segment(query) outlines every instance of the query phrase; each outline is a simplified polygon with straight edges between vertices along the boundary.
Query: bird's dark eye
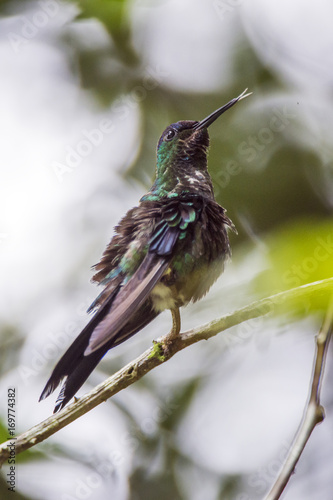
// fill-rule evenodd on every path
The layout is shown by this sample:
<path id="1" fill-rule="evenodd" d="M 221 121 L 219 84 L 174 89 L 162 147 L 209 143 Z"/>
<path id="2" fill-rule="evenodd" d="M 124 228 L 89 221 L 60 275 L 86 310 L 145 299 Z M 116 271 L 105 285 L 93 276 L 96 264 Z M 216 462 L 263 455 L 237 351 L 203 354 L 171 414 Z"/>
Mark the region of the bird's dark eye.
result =
<path id="1" fill-rule="evenodd" d="M 176 131 L 174 129 L 170 129 L 166 135 L 165 138 L 166 141 L 168 141 L 172 140 L 175 135 L 176 135 Z"/>

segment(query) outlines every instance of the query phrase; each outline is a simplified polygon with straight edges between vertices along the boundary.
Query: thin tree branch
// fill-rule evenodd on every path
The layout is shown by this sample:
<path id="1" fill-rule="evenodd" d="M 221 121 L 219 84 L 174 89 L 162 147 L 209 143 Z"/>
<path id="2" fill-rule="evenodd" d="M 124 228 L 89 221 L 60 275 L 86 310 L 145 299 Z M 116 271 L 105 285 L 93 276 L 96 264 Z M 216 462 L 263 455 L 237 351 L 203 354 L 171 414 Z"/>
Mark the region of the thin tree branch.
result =
<path id="1" fill-rule="evenodd" d="M 8 440 L 0 445 L 0 467 L 9 456 L 10 450 L 9 446 L 14 442 L 16 455 L 44 440 L 115 394 L 137 381 L 154 368 L 171 358 L 174 354 L 191 345 L 201 340 L 211 338 L 220 332 L 250 319 L 262 316 L 271 312 L 277 313 L 291 307 L 295 307 L 299 302 L 303 302 L 313 294 L 326 294 L 333 290 L 333 278 L 330 278 L 288 290 L 258 301 L 200 327 L 182 333 L 175 337 L 165 336 L 158 342 L 154 342 L 154 346 L 99 385 L 91 391 L 65 408 L 60 413 L 50 417 L 13 439 Z"/>
<path id="2" fill-rule="evenodd" d="M 320 394 L 327 352 L 330 339 L 332 335 L 333 327 L 333 295 L 328 308 L 320 331 L 316 339 L 316 350 L 315 354 L 308 401 L 302 421 L 277 479 L 265 499 L 266 500 L 275 500 L 279 499 L 293 473 L 303 451 L 315 427 L 325 419 L 325 412 L 320 403 Z"/>

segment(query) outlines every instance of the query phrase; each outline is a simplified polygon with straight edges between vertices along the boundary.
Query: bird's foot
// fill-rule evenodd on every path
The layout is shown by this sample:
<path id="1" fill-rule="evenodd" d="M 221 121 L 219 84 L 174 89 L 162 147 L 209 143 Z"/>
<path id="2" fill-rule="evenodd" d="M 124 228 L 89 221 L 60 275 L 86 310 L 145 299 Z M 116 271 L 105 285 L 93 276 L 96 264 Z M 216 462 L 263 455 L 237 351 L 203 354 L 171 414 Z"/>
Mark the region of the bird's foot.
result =
<path id="1" fill-rule="evenodd" d="M 170 350 L 171 345 L 173 342 L 178 336 L 180 332 L 181 326 L 181 321 L 179 308 L 175 308 L 177 309 L 171 309 L 172 319 L 172 327 L 170 332 L 166 336 L 163 343 L 167 354 Z"/>

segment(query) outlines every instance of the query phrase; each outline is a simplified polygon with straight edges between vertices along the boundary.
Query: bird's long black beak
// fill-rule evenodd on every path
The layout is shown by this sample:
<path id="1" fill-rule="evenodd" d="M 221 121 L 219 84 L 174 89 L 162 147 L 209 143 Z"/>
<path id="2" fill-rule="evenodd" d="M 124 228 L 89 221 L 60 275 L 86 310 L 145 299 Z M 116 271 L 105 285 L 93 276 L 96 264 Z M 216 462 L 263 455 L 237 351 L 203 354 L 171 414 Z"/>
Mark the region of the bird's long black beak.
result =
<path id="1" fill-rule="evenodd" d="M 212 113 L 207 117 L 201 121 L 194 125 L 193 129 L 195 130 L 199 130 L 205 128 L 206 128 L 210 125 L 222 114 L 229 109 L 235 104 L 239 101 L 247 97 L 253 93 L 247 93 L 245 92 L 249 89 L 245 89 L 239 96 L 233 99 L 223 106 Z"/>

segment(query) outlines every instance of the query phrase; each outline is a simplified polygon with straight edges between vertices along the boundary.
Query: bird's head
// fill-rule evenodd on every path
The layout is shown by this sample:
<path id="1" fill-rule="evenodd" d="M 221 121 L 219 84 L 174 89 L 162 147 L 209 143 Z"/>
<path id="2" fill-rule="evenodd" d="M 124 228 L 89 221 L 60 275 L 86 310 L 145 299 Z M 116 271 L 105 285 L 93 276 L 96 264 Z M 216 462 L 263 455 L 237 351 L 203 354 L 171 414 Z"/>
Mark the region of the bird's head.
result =
<path id="1" fill-rule="evenodd" d="M 221 115 L 239 101 L 251 94 L 245 94 L 247 89 L 241 95 L 233 99 L 223 106 L 219 108 L 204 119 L 200 121 L 179 121 L 168 126 L 164 131 L 159 140 L 157 148 L 157 165 L 156 180 L 153 188 L 153 192 L 159 191 L 162 195 L 166 192 L 173 190 L 177 183 L 184 184 L 187 178 L 189 183 L 197 177 L 197 180 L 210 180 L 207 170 L 207 150 L 209 146 L 209 142 L 208 127 Z"/>

